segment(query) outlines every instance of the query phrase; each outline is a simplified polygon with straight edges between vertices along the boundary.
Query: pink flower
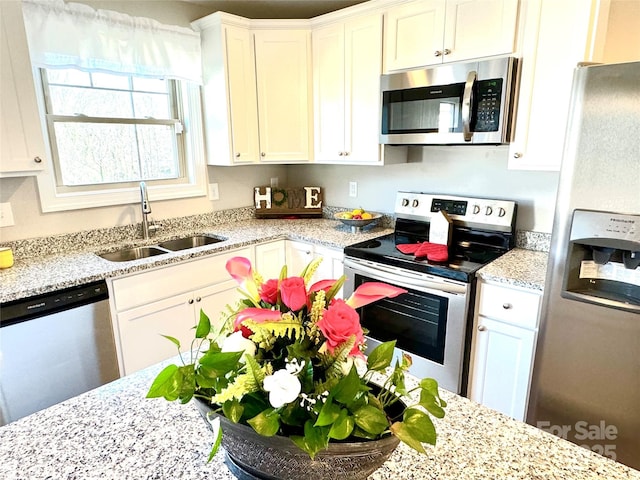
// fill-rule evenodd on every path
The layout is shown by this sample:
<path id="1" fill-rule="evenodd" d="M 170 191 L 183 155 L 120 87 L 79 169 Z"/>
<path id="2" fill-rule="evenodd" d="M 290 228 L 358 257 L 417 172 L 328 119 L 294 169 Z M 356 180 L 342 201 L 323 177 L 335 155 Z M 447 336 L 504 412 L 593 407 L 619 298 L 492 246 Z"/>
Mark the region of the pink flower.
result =
<path id="1" fill-rule="evenodd" d="M 258 323 L 262 323 L 270 321 L 277 321 L 281 319 L 281 312 L 274 310 L 262 308 L 246 308 L 237 313 L 235 322 L 233 323 L 236 330 L 240 329 L 241 323 L 245 320 L 250 319 Z"/>
<path id="2" fill-rule="evenodd" d="M 252 278 L 252 268 L 250 260 L 244 257 L 233 257 L 226 262 L 226 268 L 229 274 L 241 285 L 245 280 Z"/>
<path id="3" fill-rule="evenodd" d="M 309 293 L 312 293 L 321 290 L 328 291 L 336 282 L 336 280 L 328 279 L 324 280 L 321 280 L 313 284 L 309 289 Z"/>
<path id="4" fill-rule="evenodd" d="M 380 282 L 368 282 L 360 285 L 353 293 L 346 303 L 355 309 L 384 298 L 392 298 L 403 293 L 407 293 L 407 290 Z"/>
<path id="5" fill-rule="evenodd" d="M 278 292 L 278 279 L 271 279 L 259 286 L 259 293 L 261 300 L 267 303 L 272 305 L 276 304 L 277 300 Z"/>
<path id="6" fill-rule="evenodd" d="M 352 355 L 361 355 L 359 346 L 364 343 L 364 335 L 360 323 L 359 317 L 357 313 L 354 309 L 341 299 L 336 299 L 325 312 L 322 319 L 317 324 L 319 328 L 325 337 L 328 350 L 332 353 L 338 347 L 353 336 L 356 336 L 356 342 L 350 353 Z"/>
<path id="7" fill-rule="evenodd" d="M 283 280 L 280 285 L 281 297 L 282 301 L 287 307 L 293 311 L 297 311 L 307 304 L 307 294 L 303 278 L 299 277 L 290 277 Z"/>

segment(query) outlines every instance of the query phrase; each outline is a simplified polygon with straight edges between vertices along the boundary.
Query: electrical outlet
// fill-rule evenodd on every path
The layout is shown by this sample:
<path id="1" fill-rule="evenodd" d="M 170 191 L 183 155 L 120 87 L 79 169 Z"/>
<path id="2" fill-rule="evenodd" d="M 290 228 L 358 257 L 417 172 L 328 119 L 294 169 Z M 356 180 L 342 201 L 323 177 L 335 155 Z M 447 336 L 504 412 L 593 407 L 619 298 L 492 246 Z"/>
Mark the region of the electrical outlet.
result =
<path id="1" fill-rule="evenodd" d="M 278 188 L 279 184 L 279 178 L 277 177 L 271 177 L 270 180 L 270 184 L 271 188 Z"/>
<path id="2" fill-rule="evenodd" d="M 349 183 L 349 196 L 352 197 L 357 197 L 357 182 L 352 181 L 350 182 Z"/>
<path id="3" fill-rule="evenodd" d="M 216 201 L 214 200 L 219 200 L 219 194 L 218 183 L 213 183 L 209 184 L 209 200 Z"/>
<path id="4" fill-rule="evenodd" d="M 8 202 L 4 203 L 0 203 L 0 227 L 4 227 L 16 225 L 15 224 L 11 204 L 11 203 Z"/>

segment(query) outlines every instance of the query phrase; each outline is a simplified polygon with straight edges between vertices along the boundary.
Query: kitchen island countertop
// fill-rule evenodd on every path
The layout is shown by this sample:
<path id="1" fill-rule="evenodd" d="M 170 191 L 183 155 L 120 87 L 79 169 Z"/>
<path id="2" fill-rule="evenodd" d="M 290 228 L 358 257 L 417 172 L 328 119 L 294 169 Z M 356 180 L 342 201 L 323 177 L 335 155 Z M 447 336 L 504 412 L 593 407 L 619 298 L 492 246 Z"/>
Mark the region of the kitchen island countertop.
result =
<path id="1" fill-rule="evenodd" d="M 213 436 L 194 406 L 144 398 L 150 384 L 163 365 L 158 364 L 128 376 L 0 428 L 0 478 L 9 480 L 82 479 L 196 479 L 231 480 L 235 478 L 226 467 L 222 448 L 209 464 L 207 460 Z M 640 480 L 639 472 L 454 394 L 442 391 L 448 404 L 446 418 L 436 421 L 438 441 L 436 447 L 427 446 L 427 455 L 422 455 L 401 444 L 387 462 L 369 480 L 412 480 L 565 479 Z"/>

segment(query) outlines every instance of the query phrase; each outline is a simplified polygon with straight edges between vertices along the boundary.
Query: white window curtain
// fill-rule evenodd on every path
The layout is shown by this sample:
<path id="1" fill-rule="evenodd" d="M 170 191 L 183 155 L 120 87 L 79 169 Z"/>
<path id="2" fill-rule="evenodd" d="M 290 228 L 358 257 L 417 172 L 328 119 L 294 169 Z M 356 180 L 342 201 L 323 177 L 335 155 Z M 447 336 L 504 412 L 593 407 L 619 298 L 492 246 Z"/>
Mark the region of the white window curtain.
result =
<path id="1" fill-rule="evenodd" d="M 87 5 L 76 3 L 66 3 L 62 0 L 23 0 L 23 10 L 32 66 L 48 68 L 77 68 L 85 70 L 127 74 L 145 77 L 185 80 L 201 84 L 202 78 L 200 34 L 190 29 L 173 25 L 166 25 L 152 19 L 141 17 L 134 17 L 118 12 L 106 10 L 96 10 Z"/>

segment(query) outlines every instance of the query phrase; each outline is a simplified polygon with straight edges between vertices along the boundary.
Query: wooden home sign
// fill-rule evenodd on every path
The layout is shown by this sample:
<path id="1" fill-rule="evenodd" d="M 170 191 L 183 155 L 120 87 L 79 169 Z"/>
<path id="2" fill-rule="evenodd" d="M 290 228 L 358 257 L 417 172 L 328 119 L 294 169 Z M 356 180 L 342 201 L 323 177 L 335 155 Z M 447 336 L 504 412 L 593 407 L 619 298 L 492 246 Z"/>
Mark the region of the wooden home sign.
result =
<path id="1" fill-rule="evenodd" d="M 256 218 L 279 218 L 292 216 L 299 217 L 322 217 L 322 189 L 318 187 L 309 186 L 297 188 L 275 188 L 262 186 L 264 187 L 254 187 L 254 192 L 255 214 Z"/>

